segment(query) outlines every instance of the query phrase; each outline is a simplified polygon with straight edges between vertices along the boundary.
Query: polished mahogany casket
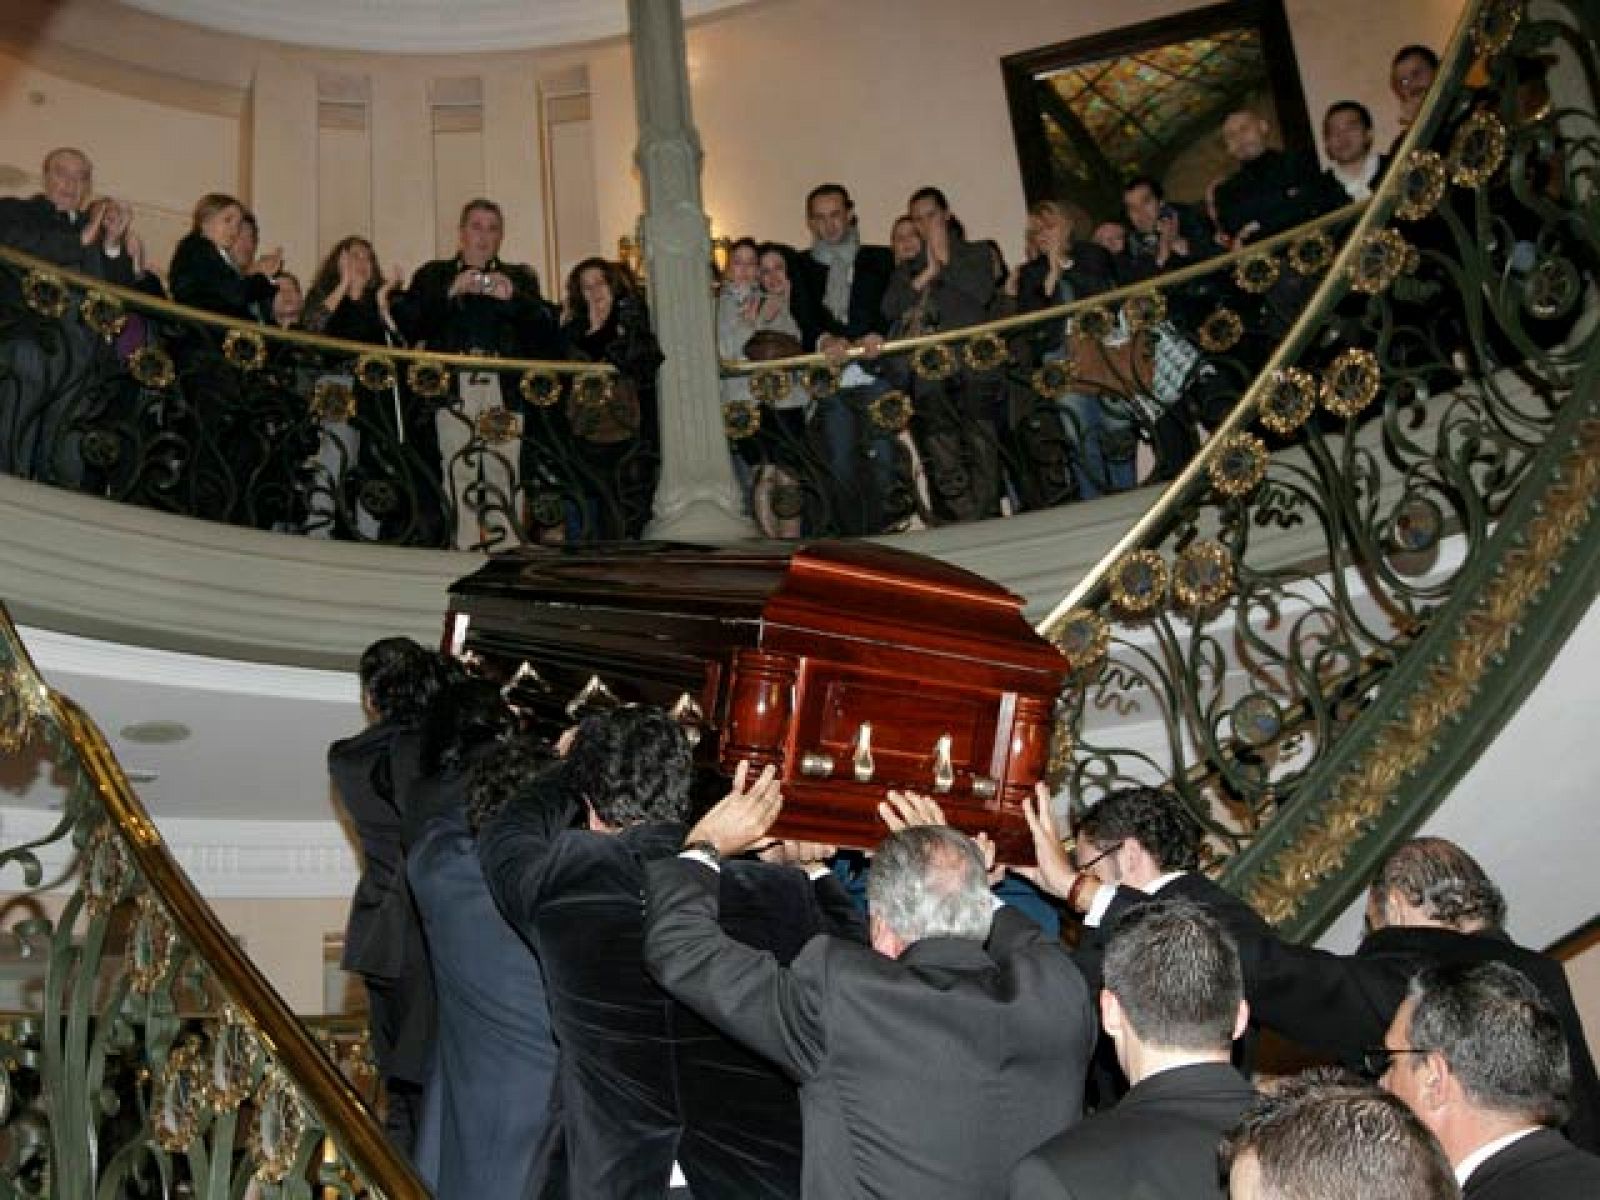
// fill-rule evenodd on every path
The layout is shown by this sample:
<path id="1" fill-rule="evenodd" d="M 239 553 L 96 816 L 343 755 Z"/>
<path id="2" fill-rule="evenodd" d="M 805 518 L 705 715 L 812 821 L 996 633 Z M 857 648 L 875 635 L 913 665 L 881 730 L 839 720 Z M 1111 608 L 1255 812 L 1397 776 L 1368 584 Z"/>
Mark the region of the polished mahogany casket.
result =
<path id="1" fill-rule="evenodd" d="M 875 808 L 889 788 L 933 794 L 954 826 L 995 836 L 1004 861 L 1031 861 L 1031 846 L 1020 803 L 1047 768 L 1055 704 L 1070 665 L 1022 619 L 1020 598 L 968 571 L 910 553 L 864 542 L 817 542 L 786 553 L 650 543 L 564 549 L 529 548 L 503 553 L 452 587 L 445 646 L 501 683 L 510 702 L 548 730 L 606 705 L 639 702 L 667 707 L 690 730 L 701 763 L 729 775 L 740 760 L 779 767 L 787 800 L 776 833 L 846 846 L 871 847 L 886 832 Z"/>

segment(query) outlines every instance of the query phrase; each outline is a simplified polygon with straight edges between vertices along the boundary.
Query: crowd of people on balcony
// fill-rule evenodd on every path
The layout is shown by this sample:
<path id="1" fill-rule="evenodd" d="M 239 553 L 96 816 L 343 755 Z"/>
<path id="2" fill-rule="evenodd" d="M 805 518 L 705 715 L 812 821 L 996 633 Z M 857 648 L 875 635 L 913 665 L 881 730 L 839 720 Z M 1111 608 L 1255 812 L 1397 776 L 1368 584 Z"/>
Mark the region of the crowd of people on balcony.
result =
<path id="1" fill-rule="evenodd" d="M 884 838 L 868 858 L 770 836 L 785 801 L 774 771 L 739 768 L 720 803 L 692 804 L 693 754 L 684 730 L 662 710 L 638 705 L 590 713 L 552 745 L 524 731 L 497 685 L 404 638 L 388 638 L 368 649 L 360 668 L 369 727 L 329 748 L 330 771 L 362 842 L 366 867 L 352 905 L 343 961 L 366 982 L 390 1134 L 439 1197 L 827 1197 L 859 1195 L 1052 1200 L 1091 1196 L 1361 1200 L 1576 1200 L 1600 1194 L 1600 1083 L 1561 964 L 1508 939 L 1502 893 L 1461 846 L 1428 836 L 1405 843 L 1375 873 L 1368 896 L 1368 932 L 1354 956 L 1292 944 L 1199 869 L 1204 831 L 1177 794 L 1138 785 L 1106 792 L 1064 841 L 1044 785 L 1025 806 L 1037 863 L 1007 874 L 987 839 L 954 831 L 930 797 L 890 790 L 880 806 Z M 1310 1075 L 1271 1079 L 1256 1074 L 1263 1029 L 1327 1064 Z"/>
<path id="2" fill-rule="evenodd" d="M 847 186 L 823 182 L 804 198 L 809 247 L 739 238 L 717 283 L 717 346 L 725 362 L 760 362 L 818 352 L 835 370 L 825 384 L 801 376 L 752 396 L 750 376 L 725 371 L 721 399 L 752 435 L 731 428 L 733 461 L 758 527 L 770 537 L 870 533 L 917 524 L 975 520 L 1120 491 L 1177 473 L 1238 397 L 1239 377 L 1224 383 L 1196 330 L 1220 302 L 1244 314 L 1244 339 L 1228 352 L 1249 370 L 1261 365 L 1314 286 L 1289 272 L 1262 297 L 1245 297 L 1224 273 L 1186 280 L 1166 295 L 1167 317 L 1153 329 L 1087 336 L 1056 319 L 1009 330 L 997 361 L 977 364 L 955 353 L 941 372 L 915 370 L 909 353 L 883 353 L 889 343 L 1040 312 L 1167 276 L 1369 196 L 1386 168 L 1366 105 L 1347 99 L 1330 106 L 1321 126 L 1329 168 L 1273 147 L 1270 122 L 1249 108 L 1228 114 L 1221 135 L 1234 168 L 1192 205 L 1169 200 L 1156 177 L 1128 180 L 1119 217 L 1096 225 L 1067 197 L 1039 200 L 1027 212 L 1024 260 L 1009 267 L 995 240 L 969 235 L 941 187 L 917 188 L 881 246 L 864 239 Z M 650 514 L 660 451 L 655 373 L 662 360 L 639 282 L 623 263 L 587 258 L 569 273 L 560 306 L 547 297 L 533 268 L 501 260 L 504 214 L 487 198 L 470 201 L 460 215 L 457 252 L 406 274 L 359 235 L 339 240 L 303 290 L 278 249 L 263 251 L 256 218 L 231 195 L 203 196 L 164 283 L 148 264 L 126 202 L 95 199 L 88 157 L 65 147 L 46 158 L 43 196 L 0 202 L 0 241 L 98 277 L 147 289 L 236 320 L 320 333 L 366 344 L 527 359 L 588 361 L 616 368 L 601 405 L 542 405 L 501 371 L 459 371 L 448 396 L 421 398 L 403 376 L 372 389 L 342 364 L 292 378 L 295 388 L 335 382 L 356 393 L 355 420 L 328 419 L 299 456 L 261 446 L 241 456 L 224 454 L 237 488 L 274 489 L 288 499 L 244 513 L 236 498 L 200 502 L 198 515 L 287 529 L 468 547 L 505 546 L 525 537 L 534 492 L 548 484 L 566 497 L 542 522 L 544 538 L 639 536 Z M 32 413 L 14 388 L 0 418 L 0 470 L 84 487 L 100 480 L 77 460 L 77 431 L 58 414 Z M 1406 46 L 1393 59 L 1390 84 L 1408 124 L 1431 86 L 1439 61 L 1427 47 Z M 381 478 L 422 499 L 431 517 L 384 521 L 340 472 L 354 466 L 353 479 Z M 1032 382 L 1036 367 L 1070 360 L 1072 385 L 1042 398 Z M 213 402 L 222 403 L 226 374 L 201 362 L 194 373 Z M 221 335 L 177 338 L 178 348 L 200 353 Z M 880 409 L 902 396 L 907 404 L 898 422 Z M 303 477 L 312 465 L 327 484 L 308 488 Z M 233 417 L 255 419 L 236 402 Z"/>

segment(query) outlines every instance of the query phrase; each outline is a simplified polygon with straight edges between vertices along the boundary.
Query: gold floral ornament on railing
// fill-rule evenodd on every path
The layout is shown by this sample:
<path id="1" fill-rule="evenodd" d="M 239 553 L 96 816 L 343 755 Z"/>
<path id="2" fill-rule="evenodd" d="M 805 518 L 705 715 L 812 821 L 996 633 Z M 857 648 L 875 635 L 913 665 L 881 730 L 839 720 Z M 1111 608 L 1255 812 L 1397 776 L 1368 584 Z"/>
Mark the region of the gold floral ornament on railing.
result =
<path id="1" fill-rule="evenodd" d="M 833 396 L 840 388 L 842 372 L 838 366 L 830 363 L 812 365 L 804 371 L 802 379 L 804 388 L 815 399 L 822 399 Z"/>
<path id="2" fill-rule="evenodd" d="M 129 358 L 128 367 L 130 374 L 142 387 L 156 391 L 164 391 L 172 386 L 177 376 L 175 364 L 166 351 L 159 346 L 150 345 L 137 348 Z"/>
<path id="3" fill-rule="evenodd" d="M 1341 353 L 1325 371 L 1321 393 L 1322 404 L 1327 411 L 1340 418 L 1349 419 L 1356 417 L 1368 407 L 1377 396 L 1381 383 L 1381 370 L 1375 355 L 1370 351 L 1358 348 L 1350 348 Z"/>
<path id="4" fill-rule="evenodd" d="M 783 402 L 788 396 L 792 388 L 792 379 L 787 371 L 776 370 L 762 372 L 750 378 L 750 395 L 759 403 L 775 406 Z"/>
<path id="5" fill-rule="evenodd" d="M 990 372 L 1002 366 L 1009 360 L 1009 352 L 1005 342 L 998 334 L 986 333 L 972 339 L 963 346 L 962 356 L 967 366 L 972 370 L 978 372 Z"/>
<path id="6" fill-rule="evenodd" d="M 938 382 L 951 378 L 959 368 L 955 355 L 950 346 L 943 342 L 922 346 L 914 351 L 911 358 L 912 369 L 919 378 L 931 382 Z"/>
<path id="7" fill-rule="evenodd" d="M 1471 30 L 1472 41 L 1478 54 L 1485 57 L 1497 56 L 1509 47 L 1525 14 L 1525 0 L 1484 0 Z"/>
<path id="8" fill-rule="evenodd" d="M 281 1183 L 295 1168 L 308 1125 L 307 1114 L 292 1083 L 278 1067 L 269 1067 L 255 1095 L 254 1115 L 249 1134 L 250 1149 L 257 1160 L 256 1177 L 266 1183 Z"/>
<path id="9" fill-rule="evenodd" d="M 1092 673 L 1105 658 L 1110 643 L 1110 630 L 1106 621 L 1095 611 L 1088 609 L 1074 609 L 1064 617 L 1052 639 L 1068 660 L 1075 674 L 1082 675 Z"/>
<path id="10" fill-rule="evenodd" d="M 108 342 L 113 341 L 126 327 L 128 316 L 121 302 L 103 291 L 91 290 L 85 293 L 80 305 L 80 315 L 86 327 Z"/>
<path id="11" fill-rule="evenodd" d="M 1167 318 L 1167 305 L 1165 297 L 1160 291 L 1151 291 L 1130 297 L 1125 301 L 1122 311 L 1123 320 L 1130 334 L 1155 327 Z"/>
<path id="12" fill-rule="evenodd" d="M 135 918 L 130 931 L 125 958 L 127 975 L 134 994 L 147 995 L 154 991 L 171 967 L 175 936 L 170 923 L 153 895 L 147 892 L 139 895 Z"/>
<path id="13" fill-rule="evenodd" d="M 152 1096 L 151 1129 L 157 1143 L 167 1152 L 177 1154 L 186 1152 L 198 1137 L 205 1114 L 203 1049 L 199 1035 L 189 1034 L 172 1050 L 155 1082 Z"/>
<path id="14" fill-rule="evenodd" d="M 28 272 L 23 281 L 23 296 L 28 307 L 40 316 L 48 320 L 58 320 L 66 314 L 70 306 L 70 295 L 61 277 L 51 272 L 35 270 Z"/>
<path id="15" fill-rule="evenodd" d="M 1349 265 L 1348 274 L 1353 289 L 1364 294 L 1373 295 L 1387 291 L 1402 275 L 1415 268 L 1415 261 L 1412 256 L 1413 248 L 1396 229 L 1383 229 L 1367 235 L 1362 241 Z"/>
<path id="16" fill-rule="evenodd" d="M 1125 555 L 1112 567 L 1108 581 L 1108 589 L 1112 604 L 1126 617 L 1135 618 L 1151 615 L 1159 609 L 1166 599 L 1169 583 L 1169 574 L 1165 562 L 1157 551 L 1147 548 L 1132 551 Z"/>
<path id="17" fill-rule="evenodd" d="M 1400 196 L 1394 215 L 1402 221 L 1415 222 L 1423 220 L 1434 212 L 1444 197 L 1447 185 L 1447 173 L 1443 158 L 1435 151 L 1423 149 L 1413 151 L 1408 157 L 1400 176 Z"/>
<path id="18" fill-rule="evenodd" d="M 425 400 L 436 400 L 445 397 L 450 390 L 451 376 L 447 367 L 440 363 L 432 361 L 420 361 L 411 363 L 407 370 L 407 383 L 412 392 L 418 397 Z"/>
<path id="19" fill-rule="evenodd" d="M 1478 188 L 1490 180 L 1505 160 L 1508 138 L 1506 127 L 1496 114 L 1486 111 L 1478 111 L 1464 121 L 1452 139 L 1449 154 L 1451 181 L 1464 188 Z"/>
<path id="20" fill-rule="evenodd" d="M 1218 449 L 1207 465 L 1208 477 L 1212 486 L 1219 495 L 1230 500 L 1240 500 L 1250 495 L 1266 477 L 1270 459 L 1268 449 L 1259 437 L 1249 433 L 1239 432 L 1228 436 L 1219 443 Z"/>
<path id="21" fill-rule="evenodd" d="M 1096 305 L 1082 310 L 1072 319 L 1074 331 L 1083 337 L 1091 340 L 1102 341 L 1111 335 L 1117 327 L 1116 319 L 1109 310 L 1102 306 Z"/>
<path id="22" fill-rule="evenodd" d="M 486 409 L 477 415 L 474 425 L 477 436 L 486 443 L 492 445 L 502 445 L 521 439 L 523 425 L 521 415 L 501 406 L 496 406 Z"/>
<path id="23" fill-rule="evenodd" d="M 1253 294 L 1264 294 L 1274 286 L 1280 277 L 1281 269 L 1278 260 L 1270 255 L 1258 255 L 1241 260 L 1236 266 L 1233 277 L 1236 285 L 1243 291 Z"/>
<path id="24" fill-rule="evenodd" d="M 342 380 L 325 378 L 317 381 L 313 388 L 308 405 L 310 413 L 318 420 L 339 423 L 347 422 L 355 415 L 357 404 L 353 389 Z"/>
<path id="25" fill-rule="evenodd" d="M 8 756 L 20 753 L 30 742 L 37 724 L 47 717 L 50 710 L 48 696 L 41 683 L 15 664 L 0 663 L 0 753 Z"/>
<path id="26" fill-rule="evenodd" d="M 724 403 L 723 409 L 724 432 L 728 439 L 737 441 L 753 437 L 761 428 L 760 406 L 752 402 L 740 400 Z"/>
<path id="27" fill-rule="evenodd" d="M 265 340 L 253 330 L 233 329 L 228 332 L 223 341 L 223 356 L 230 364 L 244 372 L 258 370 L 265 365 L 267 358 Z"/>
<path id="28" fill-rule="evenodd" d="M 1046 400 L 1053 401 L 1061 399 L 1071 391 L 1074 380 L 1074 371 L 1071 362 L 1065 359 L 1048 361 L 1035 370 L 1031 377 L 1031 386 L 1033 391 Z"/>
<path id="29" fill-rule="evenodd" d="M 384 355 L 366 354 L 357 359 L 354 369 L 354 377 L 361 386 L 370 392 L 382 392 L 392 390 L 397 384 L 398 378 L 394 360 Z"/>
<path id="30" fill-rule="evenodd" d="M 1336 249 L 1332 240 L 1324 231 L 1319 230 L 1292 243 L 1287 252 L 1286 258 L 1290 268 L 1303 277 L 1311 278 L 1325 271 L 1334 258 Z"/>
<path id="31" fill-rule="evenodd" d="M 1274 434 L 1284 437 L 1294 434 L 1315 413 L 1318 397 L 1318 383 L 1309 372 L 1295 366 L 1276 371 L 1270 385 L 1260 399 L 1259 418 L 1262 425 Z"/>
<path id="32" fill-rule="evenodd" d="M 556 373 L 548 371 L 530 371 L 523 374 L 519 384 L 519 392 L 527 403 L 536 408 L 550 408 L 559 403 L 562 396 L 562 380 Z"/>
<path id="33" fill-rule="evenodd" d="M 1219 307 L 1207 316 L 1197 330 L 1197 340 L 1202 349 L 1211 354 L 1223 354 L 1233 349 L 1242 339 L 1244 331 L 1243 321 L 1238 314 L 1225 307 Z"/>
<path id="34" fill-rule="evenodd" d="M 1182 608 L 1189 610 L 1202 610 L 1217 607 L 1232 593 L 1234 581 L 1234 565 L 1232 555 L 1221 543 L 1208 539 L 1194 542 L 1179 553 L 1172 570 L 1171 590 L 1173 597 Z"/>
<path id="35" fill-rule="evenodd" d="M 888 434 L 899 434 L 908 428 L 913 412 L 913 403 L 904 391 L 892 390 L 874 397 L 869 404 L 869 417 L 875 427 Z"/>

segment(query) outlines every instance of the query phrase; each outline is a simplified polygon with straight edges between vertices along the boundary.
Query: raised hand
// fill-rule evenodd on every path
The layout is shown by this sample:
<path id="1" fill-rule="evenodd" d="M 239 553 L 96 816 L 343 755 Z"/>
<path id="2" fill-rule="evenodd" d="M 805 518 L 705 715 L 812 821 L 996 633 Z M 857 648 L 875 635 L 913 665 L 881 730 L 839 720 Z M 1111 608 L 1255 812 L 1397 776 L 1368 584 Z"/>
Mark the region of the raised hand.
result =
<path id="1" fill-rule="evenodd" d="M 928 796 L 916 792 L 889 790 L 885 800 L 878 804 L 878 813 L 892 831 L 898 832 L 909 827 L 931 825 L 943 826 L 948 824 L 940 806 Z"/>
<path id="2" fill-rule="evenodd" d="M 720 855 L 729 856 L 740 854 L 760 842 L 780 814 L 783 800 L 780 783 L 775 766 L 768 765 L 753 782 L 748 782 L 750 763 L 742 761 L 735 771 L 732 790 L 700 819 L 685 838 L 686 845 L 704 841 L 712 844 Z"/>
<path id="3" fill-rule="evenodd" d="M 1050 791 L 1042 782 L 1035 785 L 1033 797 L 1024 796 L 1023 811 L 1032 834 L 1037 866 L 1013 869 L 1046 891 L 1065 900 L 1079 878 L 1057 830 Z"/>

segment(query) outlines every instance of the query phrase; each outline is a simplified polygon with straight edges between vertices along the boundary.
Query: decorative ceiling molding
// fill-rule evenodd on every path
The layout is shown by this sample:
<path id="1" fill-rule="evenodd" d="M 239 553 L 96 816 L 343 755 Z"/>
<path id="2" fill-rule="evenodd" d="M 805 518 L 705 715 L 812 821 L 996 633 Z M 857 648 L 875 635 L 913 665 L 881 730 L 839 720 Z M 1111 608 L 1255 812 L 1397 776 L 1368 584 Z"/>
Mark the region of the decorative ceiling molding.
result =
<path id="1" fill-rule="evenodd" d="M 130 7 L 223 32 L 305 46 L 386 53 L 426 54 L 473 53 L 563 46 L 619 36 L 628 32 L 624 0 L 276 0 L 266 5 L 257 0 L 124 0 Z M 685 16 L 692 18 L 742 5 L 750 0 L 683 0 Z"/>

